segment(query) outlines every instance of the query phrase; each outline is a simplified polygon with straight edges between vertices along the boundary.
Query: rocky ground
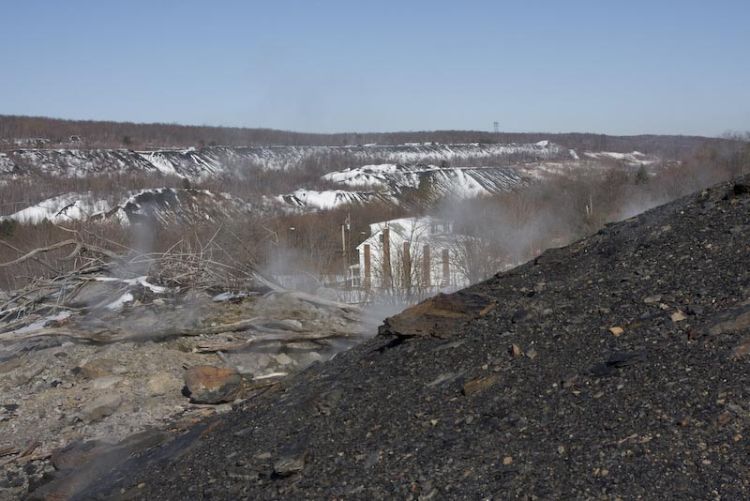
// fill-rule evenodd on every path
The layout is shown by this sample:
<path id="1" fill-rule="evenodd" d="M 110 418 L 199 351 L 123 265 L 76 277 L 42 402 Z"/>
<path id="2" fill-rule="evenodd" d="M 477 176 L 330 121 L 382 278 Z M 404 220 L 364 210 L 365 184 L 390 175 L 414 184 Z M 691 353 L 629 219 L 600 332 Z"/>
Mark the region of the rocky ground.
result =
<path id="1" fill-rule="evenodd" d="M 269 386 L 227 413 L 155 438 L 139 437 L 109 449 L 81 446 L 56 453 L 31 498 L 58 497 L 140 499 L 572 499 L 744 499 L 750 491 L 750 365 L 750 178 L 736 183 L 722 185 L 606 228 L 588 239 L 544 254 L 532 262 L 456 294 L 437 297 L 388 319 L 374 338 L 325 363 L 317 363 L 282 384 Z"/>
<path id="2" fill-rule="evenodd" d="M 155 285 L 143 278 L 124 279 L 98 273 L 77 274 L 63 286 L 50 287 L 35 285 L 2 300 L 0 328 L 0 499 L 14 499 L 35 488 L 50 473 L 60 469 L 59 451 L 85 449 L 101 450 L 137 434 L 162 429 L 183 429 L 206 417 L 231 411 L 231 404 L 248 398 L 289 374 L 326 359 L 356 343 L 363 322 L 358 309 L 313 296 L 271 291 L 222 292 L 194 289 L 183 290 Z M 48 305 L 51 295 L 56 297 L 54 305 Z M 58 291 L 65 290 L 65 299 L 60 299 Z"/>

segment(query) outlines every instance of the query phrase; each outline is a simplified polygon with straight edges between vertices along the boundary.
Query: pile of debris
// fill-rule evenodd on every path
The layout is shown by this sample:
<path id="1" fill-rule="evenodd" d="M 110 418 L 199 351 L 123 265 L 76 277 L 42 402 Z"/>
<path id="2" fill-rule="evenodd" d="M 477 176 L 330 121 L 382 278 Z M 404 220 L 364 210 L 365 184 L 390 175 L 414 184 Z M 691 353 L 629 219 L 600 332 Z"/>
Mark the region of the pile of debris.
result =
<path id="1" fill-rule="evenodd" d="M 248 398 L 275 384 L 285 376 L 329 358 L 358 342 L 362 331 L 359 308 L 295 291 L 283 290 L 251 270 L 232 269 L 205 256 L 169 254 L 121 256 L 71 240 L 60 244 L 73 246 L 81 262 L 72 272 L 47 280 L 37 280 L 21 290 L 12 291 L 0 299 L 0 463 L 5 469 L 0 475 L 0 492 L 12 497 L 33 487 L 51 467 L 49 460 L 54 451 L 71 444 L 94 440 L 113 443 L 152 427 L 164 427 L 169 423 L 192 423 L 204 416 L 228 411 L 233 403 Z M 38 258 L 46 248 L 18 259 Z"/>

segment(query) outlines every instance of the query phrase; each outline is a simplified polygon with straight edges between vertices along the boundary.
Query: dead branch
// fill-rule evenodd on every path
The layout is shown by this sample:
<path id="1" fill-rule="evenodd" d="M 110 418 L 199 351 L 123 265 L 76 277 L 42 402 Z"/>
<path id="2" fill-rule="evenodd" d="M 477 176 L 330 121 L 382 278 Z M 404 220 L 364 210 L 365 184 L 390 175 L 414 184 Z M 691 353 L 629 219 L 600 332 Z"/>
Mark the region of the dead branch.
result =
<path id="1" fill-rule="evenodd" d="M 96 253 L 109 257 L 111 259 L 119 261 L 122 259 L 119 255 L 105 249 L 86 244 L 83 244 L 78 241 L 73 239 L 69 239 L 44 247 L 37 248 L 12 261 L 4 263 L 0 263 L 0 267 L 9 267 L 26 261 L 35 258 L 35 256 L 66 247 L 75 246 L 74 251 L 65 259 L 71 259 L 84 249 Z"/>

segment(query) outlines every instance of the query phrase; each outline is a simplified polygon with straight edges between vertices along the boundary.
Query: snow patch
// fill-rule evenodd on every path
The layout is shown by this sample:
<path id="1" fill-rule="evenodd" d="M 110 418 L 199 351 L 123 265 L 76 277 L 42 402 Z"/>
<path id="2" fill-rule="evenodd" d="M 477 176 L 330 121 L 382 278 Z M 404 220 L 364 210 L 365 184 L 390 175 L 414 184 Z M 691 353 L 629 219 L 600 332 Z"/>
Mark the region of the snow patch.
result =
<path id="1" fill-rule="evenodd" d="M 134 297 L 129 291 L 116 300 L 106 305 L 106 309 L 113 311 L 117 311 L 123 308 L 126 304 L 134 301 Z"/>

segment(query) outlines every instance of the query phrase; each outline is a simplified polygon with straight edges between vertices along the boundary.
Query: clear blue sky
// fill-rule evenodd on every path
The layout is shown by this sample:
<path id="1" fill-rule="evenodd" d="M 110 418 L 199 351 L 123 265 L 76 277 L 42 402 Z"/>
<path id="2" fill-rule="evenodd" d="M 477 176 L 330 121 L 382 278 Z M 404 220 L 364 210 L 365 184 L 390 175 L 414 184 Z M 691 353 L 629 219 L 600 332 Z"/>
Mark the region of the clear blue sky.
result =
<path id="1" fill-rule="evenodd" d="M 0 114 L 44 115 L 67 118 L 267 127 L 318 132 L 447 129 L 491 129 L 495 119 L 505 131 L 587 131 L 619 134 L 670 133 L 717 135 L 729 130 L 750 131 L 750 0 L 492 1 L 229 1 L 0 0 Z"/>

